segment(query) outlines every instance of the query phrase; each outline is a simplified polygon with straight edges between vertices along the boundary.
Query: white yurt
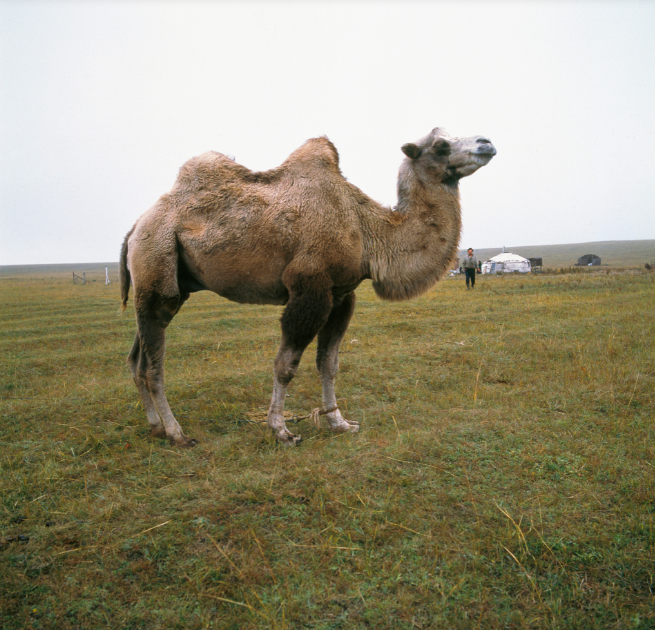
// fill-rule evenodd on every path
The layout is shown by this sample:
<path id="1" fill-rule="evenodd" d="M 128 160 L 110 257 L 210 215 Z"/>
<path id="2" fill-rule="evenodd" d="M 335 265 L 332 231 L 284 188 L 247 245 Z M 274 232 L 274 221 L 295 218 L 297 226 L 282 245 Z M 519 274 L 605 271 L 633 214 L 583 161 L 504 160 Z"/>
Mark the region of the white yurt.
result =
<path id="1" fill-rule="evenodd" d="M 481 264 L 481 270 L 482 274 L 495 274 L 500 272 L 507 273 L 515 272 L 524 273 L 529 273 L 531 270 L 531 265 L 529 260 L 519 255 L 509 252 L 503 252 L 485 261 Z"/>

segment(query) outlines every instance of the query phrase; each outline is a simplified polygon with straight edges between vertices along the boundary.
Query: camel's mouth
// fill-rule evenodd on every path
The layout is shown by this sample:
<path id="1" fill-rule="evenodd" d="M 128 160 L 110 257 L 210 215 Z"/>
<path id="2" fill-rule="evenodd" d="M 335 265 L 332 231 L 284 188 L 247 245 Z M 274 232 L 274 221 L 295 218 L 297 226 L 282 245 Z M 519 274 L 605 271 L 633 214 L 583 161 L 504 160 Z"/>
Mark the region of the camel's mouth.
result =
<path id="1" fill-rule="evenodd" d="M 468 176 L 472 174 L 482 167 L 488 164 L 497 152 L 495 148 L 488 139 L 482 137 L 476 139 L 473 148 L 469 145 L 468 149 L 454 155 L 449 158 L 449 166 L 455 177 L 460 178 Z"/>
<path id="2" fill-rule="evenodd" d="M 475 146 L 474 155 L 485 156 L 489 159 L 496 155 L 497 152 L 495 147 L 487 137 L 482 136 L 478 136 L 475 140 Z"/>
<path id="3" fill-rule="evenodd" d="M 495 148 L 491 147 L 491 150 L 486 150 L 482 151 L 478 150 L 471 154 L 470 155 L 472 162 L 481 166 L 488 164 L 491 159 L 497 154 Z"/>
<path id="4" fill-rule="evenodd" d="M 497 152 L 494 146 L 489 142 L 483 144 L 479 144 L 477 148 L 471 154 L 473 161 L 483 166 L 487 164 L 496 154 Z"/>
<path id="5" fill-rule="evenodd" d="M 484 140 L 483 142 L 478 141 L 479 143 L 474 153 L 474 154 L 478 155 L 487 156 L 490 158 L 496 155 L 497 151 L 493 144 L 489 141 Z"/>

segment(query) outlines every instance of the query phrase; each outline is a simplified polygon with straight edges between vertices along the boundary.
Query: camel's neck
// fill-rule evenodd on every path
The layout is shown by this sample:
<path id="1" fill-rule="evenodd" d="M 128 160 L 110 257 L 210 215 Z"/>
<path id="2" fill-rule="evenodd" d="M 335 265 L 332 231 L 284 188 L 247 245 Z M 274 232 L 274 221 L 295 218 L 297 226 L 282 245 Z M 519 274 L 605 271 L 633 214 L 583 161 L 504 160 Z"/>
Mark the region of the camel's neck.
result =
<path id="1" fill-rule="evenodd" d="M 395 212 L 387 211 L 385 215 L 378 214 L 367 243 L 369 271 L 376 292 L 382 299 L 399 300 L 412 298 L 426 291 L 448 271 L 457 253 L 461 228 L 459 193 L 457 186 L 425 184 L 410 170 L 402 166 L 399 174 L 398 191 L 398 203 Z"/>

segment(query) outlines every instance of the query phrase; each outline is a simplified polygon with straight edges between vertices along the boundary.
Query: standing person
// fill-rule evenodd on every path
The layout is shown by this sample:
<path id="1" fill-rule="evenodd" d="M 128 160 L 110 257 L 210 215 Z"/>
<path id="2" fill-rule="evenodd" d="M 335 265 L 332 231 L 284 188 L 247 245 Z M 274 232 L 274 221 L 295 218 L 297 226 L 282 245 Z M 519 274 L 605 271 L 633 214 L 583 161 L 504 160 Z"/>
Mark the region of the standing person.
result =
<path id="1" fill-rule="evenodd" d="M 475 284 L 476 273 L 478 264 L 477 259 L 474 255 L 474 251 L 471 247 L 467 251 L 467 256 L 463 258 L 462 265 L 460 265 L 464 268 L 466 277 L 466 284 L 467 290 L 469 287 L 469 281 L 473 289 Z"/>

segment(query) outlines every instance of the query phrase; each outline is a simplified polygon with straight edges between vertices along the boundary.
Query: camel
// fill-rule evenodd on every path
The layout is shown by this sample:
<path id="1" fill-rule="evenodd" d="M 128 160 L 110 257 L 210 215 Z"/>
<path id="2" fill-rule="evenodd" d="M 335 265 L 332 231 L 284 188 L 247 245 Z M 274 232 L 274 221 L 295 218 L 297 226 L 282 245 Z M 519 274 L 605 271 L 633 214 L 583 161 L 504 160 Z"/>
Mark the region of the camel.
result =
<path id="1" fill-rule="evenodd" d="M 337 149 L 326 137 L 312 138 L 292 153 L 280 167 L 256 173 L 213 150 L 191 159 L 182 166 L 173 188 L 137 221 L 124 240 L 120 258 L 122 312 L 127 305 L 130 280 L 133 286 L 137 333 L 127 360 L 153 435 L 183 447 L 198 443 L 185 435 L 170 409 L 164 389 L 165 330 L 191 293 L 207 289 L 237 303 L 285 305 L 281 318 L 281 341 L 274 363 L 273 393 L 266 422 L 278 441 L 291 446 L 302 440 L 287 429 L 284 418 L 285 395 L 307 346 L 317 337 L 316 363 L 322 384 L 322 410 L 331 431 L 357 433 L 359 424 L 344 418 L 338 408 L 335 387 L 340 345 L 355 309 L 355 289 L 367 278 L 382 300 L 406 300 L 425 292 L 445 274 L 457 256 L 461 225 L 458 182 L 488 163 L 497 151 L 486 137 L 455 138 L 436 127 L 421 140 L 401 146 L 405 156 L 399 170 L 396 208 L 383 207 L 346 180 L 340 170 Z"/>

